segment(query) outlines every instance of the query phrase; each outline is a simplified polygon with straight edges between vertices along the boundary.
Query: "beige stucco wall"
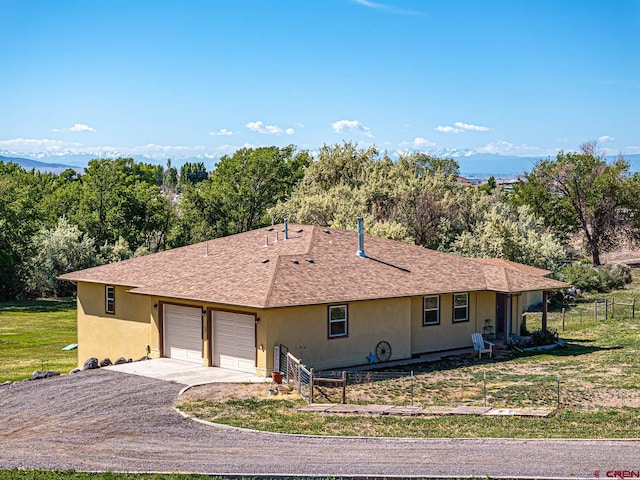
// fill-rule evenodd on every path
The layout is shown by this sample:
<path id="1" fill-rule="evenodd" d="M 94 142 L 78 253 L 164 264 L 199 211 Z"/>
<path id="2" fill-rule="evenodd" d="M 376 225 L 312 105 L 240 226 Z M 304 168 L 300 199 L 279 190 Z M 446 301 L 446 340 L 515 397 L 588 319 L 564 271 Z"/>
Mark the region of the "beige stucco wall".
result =
<path id="1" fill-rule="evenodd" d="M 155 340 L 151 334 L 151 300 L 147 297 L 129 294 L 125 287 L 116 286 L 115 291 L 115 314 L 105 313 L 105 285 L 79 282 L 78 287 L 77 315 L 78 319 L 78 362 L 80 367 L 88 358 L 95 357 L 99 359 L 110 358 L 113 362 L 119 357 L 138 359 L 146 354 L 146 346 L 152 344 Z"/>
<path id="2" fill-rule="evenodd" d="M 453 294 L 440 294 L 440 324 L 423 326 L 423 297 L 413 297 L 411 301 L 412 307 L 411 334 L 411 350 L 413 354 L 467 347 L 472 345 L 471 334 L 475 332 L 483 333 L 483 328 L 485 324 L 485 319 L 489 319 L 495 327 L 495 314 L 496 310 L 495 293 L 491 292 L 469 292 L 469 321 L 453 322 Z"/>
<path id="3" fill-rule="evenodd" d="M 115 314 L 105 313 L 105 284 L 78 282 L 77 312 L 78 326 L 78 362 L 81 366 L 87 358 L 95 357 L 99 359 L 109 358 L 113 361 L 121 356 L 137 359 L 147 354 L 147 344 L 149 348 L 149 354 L 153 359 L 161 355 L 161 344 L 160 319 L 162 312 L 163 303 L 203 308 L 208 311 L 212 309 L 221 310 L 232 310 L 227 306 L 218 304 L 140 295 L 128 293 L 129 287 L 116 286 L 115 295 Z M 210 363 L 211 348 L 208 332 L 210 321 L 210 313 L 203 317 L 203 355 L 202 364 L 206 366 Z M 258 323 L 256 327 L 256 343 L 264 347 L 256 353 L 258 365 L 266 365 L 266 356 L 264 328 Z M 239 313 L 256 314 L 258 310 L 247 308 L 234 308 L 233 311 Z M 262 375 L 267 371 L 263 366 Z"/>
<path id="4" fill-rule="evenodd" d="M 541 304 L 543 300 L 543 291 L 536 291 L 534 292 L 524 292 L 522 295 L 522 308 L 521 312 L 526 311 L 530 306 L 534 305 Z"/>
<path id="5" fill-rule="evenodd" d="M 258 368 L 266 368 L 270 372 L 273 366 L 273 345 L 284 344 L 294 356 L 302 359 L 306 365 L 318 370 L 365 364 L 369 353 L 374 351 L 379 341 L 388 341 L 392 350 L 392 359 L 411 358 L 410 326 L 411 318 L 411 299 L 407 298 L 352 302 L 348 302 L 348 337 L 328 338 L 328 305 L 324 305 L 271 309 L 262 312 L 260 324 L 266 327 L 262 332 L 266 335 L 258 340 L 267 346 L 265 359 L 267 365 L 259 364 Z"/>
<path id="6" fill-rule="evenodd" d="M 380 341 L 385 340 L 392 346 L 392 360 L 409 358 L 416 354 L 471 346 L 471 333 L 482 332 L 488 318 L 495 329 L 496 294 L 492 292 L 469 292 L 469 321 L 453 323 L 453 294 L 440 295 L 440 325 L 422 325 L 423 312 L 422 297 L 373 300 L 348 303 L 348 337 L 328 339 L 328 305 L 321 305 L 267 309 L 240 308 L 217 304 L 131 294 L 126 287 L 116 287 L 116 315 L 104 313 L 105 285 L 80 282 L 78 286 L 78 360 L 80 365 L 89 357 L 116 359 L 121 356 L 137 359 L 146 354 L 148 344 L 152 358 L 161 355 L 160 319 L 163 303 L 199 307 L 209 312 L 203 318 L 203 365 L 210 365 L 211 346 L 209 342 L 211 310 L 224 310 L 256 315 L 256 375 L 270 375 L 273 367 L 273 346 L 282 344 L 288 347 L 290 352 L 310 366 L 318 370 L 365 364 L 368 356 Z M 514 294 L 511 309 L 511 333 L 519 333 L 524 296 Z"/>

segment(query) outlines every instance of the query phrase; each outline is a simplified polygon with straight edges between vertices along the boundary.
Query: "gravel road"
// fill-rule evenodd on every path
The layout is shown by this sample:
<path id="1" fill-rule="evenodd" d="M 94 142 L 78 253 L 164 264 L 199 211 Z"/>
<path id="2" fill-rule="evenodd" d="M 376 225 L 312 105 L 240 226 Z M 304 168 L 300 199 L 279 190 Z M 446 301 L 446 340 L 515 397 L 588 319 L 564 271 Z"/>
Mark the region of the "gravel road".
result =
<path id="1" fill-rule="evenodd" d="M 602 441 L 558 440 L 452 439 L 379 439 L 307 437 L 246 432 L 201 424 L 183 417 L 172 408 L 182 385 L 111 371 L 100 370 L 0 387 L 0 468 L 18 467 L 56 469 L 211 473 L 216 474 L 266 474 L 453 476 L 553 477 L 594 478 L 594 471 L 603 476 L 610 470 L 640 470 L 640 440 Z"/>

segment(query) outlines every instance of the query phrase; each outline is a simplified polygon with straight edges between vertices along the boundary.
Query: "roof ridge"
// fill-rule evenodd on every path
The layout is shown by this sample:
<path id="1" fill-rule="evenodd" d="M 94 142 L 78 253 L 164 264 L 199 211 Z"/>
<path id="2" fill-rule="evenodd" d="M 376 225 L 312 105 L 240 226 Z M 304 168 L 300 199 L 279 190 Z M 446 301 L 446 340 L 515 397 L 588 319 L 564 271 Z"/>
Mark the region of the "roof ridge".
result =
<path id="1" fill-rule="evenodd" d="M 490 263 L 478 262 L 481 268 L 485 283 L 485 289 L 493 291 L 508 291 L 509 289 L 507 275 L 507 267 Z M 492 280 L 488 276 L 489 272 L 498 273 L 496 274 L 500 276 L 499 281 L 501 285 L 497 288 L 497 282 Z"/>
<path id="2" fill-rule="evenodd" d="M 305 253 L 306 255 L 310 255 L 313 247 L 317 232 L 319 227 L 313 224 L 307 251 Z"/>
<path id="3" fill-rule="evenodd" d="M 275 283 L 275 279 L 278 273 L 279 268 L 281 261 L 281 255 L 277 255 L 277 259 L 271 277 L 267 291 L 267 295 L 265 297 L 262 307 L 265 308 L 270 304 L 270 300 L 274 289 Z"/>

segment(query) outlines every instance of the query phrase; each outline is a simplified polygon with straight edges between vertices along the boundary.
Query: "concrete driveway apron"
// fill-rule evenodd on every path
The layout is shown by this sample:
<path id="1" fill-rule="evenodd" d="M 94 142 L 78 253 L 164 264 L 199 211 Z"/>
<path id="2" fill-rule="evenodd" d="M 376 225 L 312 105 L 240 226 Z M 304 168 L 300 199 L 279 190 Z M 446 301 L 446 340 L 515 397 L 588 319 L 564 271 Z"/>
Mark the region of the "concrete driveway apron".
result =
<path id="1" fill-rule="evenodd" d="M 206 367 L 193 363 L 167 358 L 154 359 L 109 366 L 104 369 L 125 373 L 187 385 L 200 385 L 210 383 L 259 383 L 267 381 L 264 377 L 258 377 L 253 374 L 214 367 Z"/>

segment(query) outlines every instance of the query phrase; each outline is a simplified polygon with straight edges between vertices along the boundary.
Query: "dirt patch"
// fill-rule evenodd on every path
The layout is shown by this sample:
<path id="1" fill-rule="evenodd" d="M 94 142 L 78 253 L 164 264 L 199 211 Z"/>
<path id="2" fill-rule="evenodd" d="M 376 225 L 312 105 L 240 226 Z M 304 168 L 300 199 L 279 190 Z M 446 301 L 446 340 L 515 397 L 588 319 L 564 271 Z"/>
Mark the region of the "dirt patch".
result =
<path id="1" fill-rule="evenodd" d="M 201 400 L 219 403 L 225 402 L 231 400 L 236 400 L 257 399 L 262 400 L 267 399 L 293 397 L 298 398 L 296 394 L 287 392 L 281 389 L 277 394 L 269 393 L 275 387 L 270 383 L 212 383 L 191 388 L 182 394 L 177 404 L 185 402 Z"/>
<path id="2" fill-rule="evenodd" d="M 624 263 L 631 266 L 640 266 L 640 250 L 626 247 L 614 251 L 601 254 L 601 261 L 605 264 L 611 264 Z"/>

